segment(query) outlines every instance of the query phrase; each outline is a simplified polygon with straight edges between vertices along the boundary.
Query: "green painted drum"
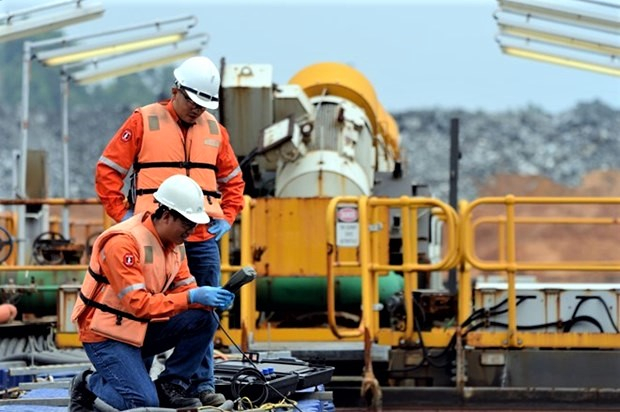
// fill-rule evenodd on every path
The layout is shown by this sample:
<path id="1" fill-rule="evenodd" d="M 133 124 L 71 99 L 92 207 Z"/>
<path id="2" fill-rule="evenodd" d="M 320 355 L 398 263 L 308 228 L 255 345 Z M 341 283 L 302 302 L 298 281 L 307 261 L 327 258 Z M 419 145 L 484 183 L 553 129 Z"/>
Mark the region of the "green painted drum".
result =
<path id="1" fill-rule="evenodd" d="M 57 315 L 56 311 L 59 285 L 82 284 L 84 272 L 80 271 L 30 271 L 0 272 L 1 303 L 12 303 L 18 308 L 18 319 L 24 314 L 40 317 Z M 323 311 L 327 306 L 326 277 L 258 277 L 257 282 L 257 310 L 262 311 L 280 311 L 289 309 L 312 311 Z M 361 281 L 359 277 L 351 276 L 336 277 L 336 310 L 358 311 L 361 304 Z M 379 277 L 379 299 L 384 303 L 389 297 L 403 289 L 403 277 L 391 271 L 388 275 Z"/>
<path id="2" fill-rule="evenodd" d="M 307 311 L 324 311 L 327 306 L 327 283 L 325 277 L 306 277 L 258 277 L 257 282 L 257 306 L 259 311 L 282 311 L 288 308 L 296 310 L 303 309 Z M 361 304 L 361 279 L 356 276 L 336 277 L 335 283 L 336 309 L 358 311 Z M 403 277 L 391 271 L 388 275 L 379 277 L 379 299 L 383 304 L 389 297 L 403 289 L 404 282 Z"/>
<path id="3" fill-rule="evenodd" d="M 0 272 L 0 290 L 2 291 L 1 300 L 4 302 L 12 303 L 17 307 L 18 313 L 18 319 L 22 319 L 22 315 L 26 314 L 38 317 L 49 316 L 54 316 L 57 314 L 56 310 L 59 285 L 66 284 L 81 284 L 84 276 L 84 269 L 79 270 L 65 271 L 14 271 Z"/>

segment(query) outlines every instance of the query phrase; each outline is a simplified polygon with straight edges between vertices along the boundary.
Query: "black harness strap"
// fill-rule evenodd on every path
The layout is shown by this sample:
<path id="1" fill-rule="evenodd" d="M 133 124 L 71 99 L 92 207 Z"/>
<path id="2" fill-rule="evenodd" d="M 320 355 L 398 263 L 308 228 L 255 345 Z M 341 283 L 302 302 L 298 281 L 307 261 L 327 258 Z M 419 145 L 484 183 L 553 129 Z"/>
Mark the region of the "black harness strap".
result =
<path id="1" fill-rule="evenodd" d="M 216 173 L 218 170 L 217 166 L 209 163 L 194 162 L 188 161 L 182 161 L 178 162 L 173 161 L 169 162 L 134 162 L 133 167 L 136 172 L 142 169 L 151 168 L 163 168 L 167 167 L 178 168 L 182 168 L 186 169 L 193 168 L 209 169 L 214 170 Z"/>
<path id="2" fill-rule="evenodd" d="M 142 169 L 151 168 L 163 168 L 167 167 L 187 169 L 194 168 L 209 169 L 217 173 L 218 169 L 215 165 L 208 163 L 202 163 L 196 162 L 185 161 L 181 162 L 134 162 L 133 166 L 134 170 L 134 175 Z M 147 188 L 143 189 L 136 189 L 134 192 L 136 196 L 151 194 L 155 193 L 158 190 L 155 188 Z M 203 194 L 208 197 L 216 198 L 217 199 L 221 198 L 221 194 L 217 191 L 203 190 Z"/>
<path id="3" fill-rule="evenodd" d="M 80 289 L 79 294 L 80 298 L 84 301 L 87 306 L 94 307 L 105 312 L 114 314 L 118 317 L 124 317 L 136 321 L 144 323 L 148 323 L 150 320 L 148 319 L 135 317 L 135 316 L 131 314 L 108 306 L 109 305 L 102 304 L 86 297 Z M 99 283 L 110 284 L 109 280 L 104 276 L 97 273 L 89 266 L 88 269 L 88 273 Z"/>
<path id="4" fill-rule="evenodd" d="M 150 188 L 152 189 L 136 189 L 135 194 L 139 196 L 142 195 L 152 194 L 156 192 L 158 190 L 156 189 Z M 216 198 L 221 198 L 221 193 L 213 191 L 206 190 L 202 190 L 203 194 L 206 196 Z"/>
<path id="5" fill-rule="evenodd" d="M 110 283 L 106 277 L 97 273 L 93 271 L 91 267 L 89 265 L 88 270 L 88 272 L 97 282 L 106 284 L 110 284 Z"/>
<path id="6" fill-rule="evenodd" d="M 88 298 L 83 294 L 80 289 L 79 295 L 86 305 L 93 307 L 105 312 L 111 313 L 119 317 L 123 317 L 132 320 L 144 323 L 147 323 L 151 320 L 144 318 L 140 318 L 133 315 L 129 313 L 116 309 L 104 304 L 95 301 Z"/>

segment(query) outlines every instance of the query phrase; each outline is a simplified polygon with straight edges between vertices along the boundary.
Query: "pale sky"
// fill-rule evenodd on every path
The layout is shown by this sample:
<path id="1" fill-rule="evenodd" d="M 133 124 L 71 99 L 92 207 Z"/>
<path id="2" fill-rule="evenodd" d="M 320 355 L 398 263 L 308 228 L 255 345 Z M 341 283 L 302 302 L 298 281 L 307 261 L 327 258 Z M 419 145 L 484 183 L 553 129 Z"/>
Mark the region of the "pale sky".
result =
<path id="1" fill-rule="evenodd" d="M 138 0 L 98 0 L 107 10 L 102 18 L 66 28 L 68 34 L 77 35 L 191 14 L 198 18 L 198 24 L 192 31 L 209 33 L 210 41 L 203 53 L 218 63 L 223 56 L 228 63 L 257 63 L 273 65 L 274 83 L 285 83 L 305 66 L 324 61 L 336 61 L 352 65 L 370 79 L 383 106 L 392 113 L 412 109 L 436 108 L 497 111 L 522 108 L 531 103 L 552 112 L 568 109 L 578 102 L 598 99 L 620 110 L 620 78 L 503 55 L 495 39 L 499 31 L 493 14 L 499 7 L 494 0 L 368 0 L 280 1 Z M 29 0 L 0 0 L 0 13 L 43 3 Z M 604 0 L 615 5 L 620 17 L 620 0 Z M 561 0 L 567 3 L 576 0 Z"/>

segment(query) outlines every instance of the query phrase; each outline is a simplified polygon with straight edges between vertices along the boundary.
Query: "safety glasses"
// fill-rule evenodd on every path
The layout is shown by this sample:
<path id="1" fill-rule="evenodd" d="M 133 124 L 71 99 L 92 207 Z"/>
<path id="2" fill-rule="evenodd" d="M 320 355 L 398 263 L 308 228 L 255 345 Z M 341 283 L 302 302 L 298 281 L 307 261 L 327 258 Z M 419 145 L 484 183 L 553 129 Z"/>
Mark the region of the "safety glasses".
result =
<path id="1" fill-rule="evenodd" d="M 218 102 L 219 100 L 217 96 L 213 96 L 208 94 L 186 86 L 180 86 L 181 90 L 190 92 L 195 94 L 199 97 L 206 100 L 214 102 Z"/>
<path id="2" fill-rule="evenodd" d="M 193 109 L 202 110 L 206 110 L 205 107 L 200 106 L 200 105 L 193 101 L 185 91 L 183 88 L 178 89 L 180 93 L 186 101 L 192 108 Z"/>
<path id="3" fill-rule="evenodd" d="M 185 231 L 189 231 L 194 229 L 197 225 L 196 223 L 189 220 L 177 212 L 173 210 L 169 210 L 170 214 L 172 215 L 174 219 L 179 221 L 185 230 Z"/>

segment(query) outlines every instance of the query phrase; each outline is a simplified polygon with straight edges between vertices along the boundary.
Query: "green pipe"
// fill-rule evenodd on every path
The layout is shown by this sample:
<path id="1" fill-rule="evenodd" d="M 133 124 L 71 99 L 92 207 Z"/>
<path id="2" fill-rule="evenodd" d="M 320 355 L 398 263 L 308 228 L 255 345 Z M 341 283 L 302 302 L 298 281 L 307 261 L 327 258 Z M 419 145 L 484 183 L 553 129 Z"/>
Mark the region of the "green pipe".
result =
<path id="1" fill-rule="evenodd" d="M 81 284 L 83 279 L 84 272 L 68 271 L 43 271 L 30 271 L 0 272 L 0 287 L 3 301 L 14 303 L 17 308 L 19 317 L 25 313 L 32 314 L 37 317 L 57 315 L 56 310 L 59 284 Z"/>
<path id="2" fill-rule="evenodd" d="M 19 314 L 30 313 L 38 317 L 56 315 L 57 298 L 59 285 L 64 284 L 81 284 L 84 273 L 72 271 L 17 271 L 15 272 L 0 272 L 0 287 L 3 291 L 3 297 L 6 302 L 10 301 L 16 305 Z M 322 311 L 326 310 L 327 306 L 326 300 L 327 294 L 325 277 L 270 277 L 257 278 L 257 306 L 259 311 L 278 311 L 289 310 Z M 361 279 L 355 276 L 336 277 L 336 310 L 358 311 L 361 304 Z M 389 297 L 403 289 L 403 277 L 391 271 L 388 275 L 379 277 L 379 296 L 380 302 L 384 303 Z M 19 294 L 15 294 L 16 287 L 20 289 Z"/>
<path id="3" fill-rule="evenodd" d="M 280 311 L 287 310 L 324 311 L 327 307 L 326 277 L 298 277 L 258 277 L 257 282 L 257 306 L 259 311 Z M 358 311 L 361 304 L 361 279 L 355 276 L 336 277 L 336 310 L 349 310 Z M 391 271 L 388 275 L 379 277 L 379 299 L 383 303 L 391 296 L 403 289 L 404 282 L 403 277 Z"/>

